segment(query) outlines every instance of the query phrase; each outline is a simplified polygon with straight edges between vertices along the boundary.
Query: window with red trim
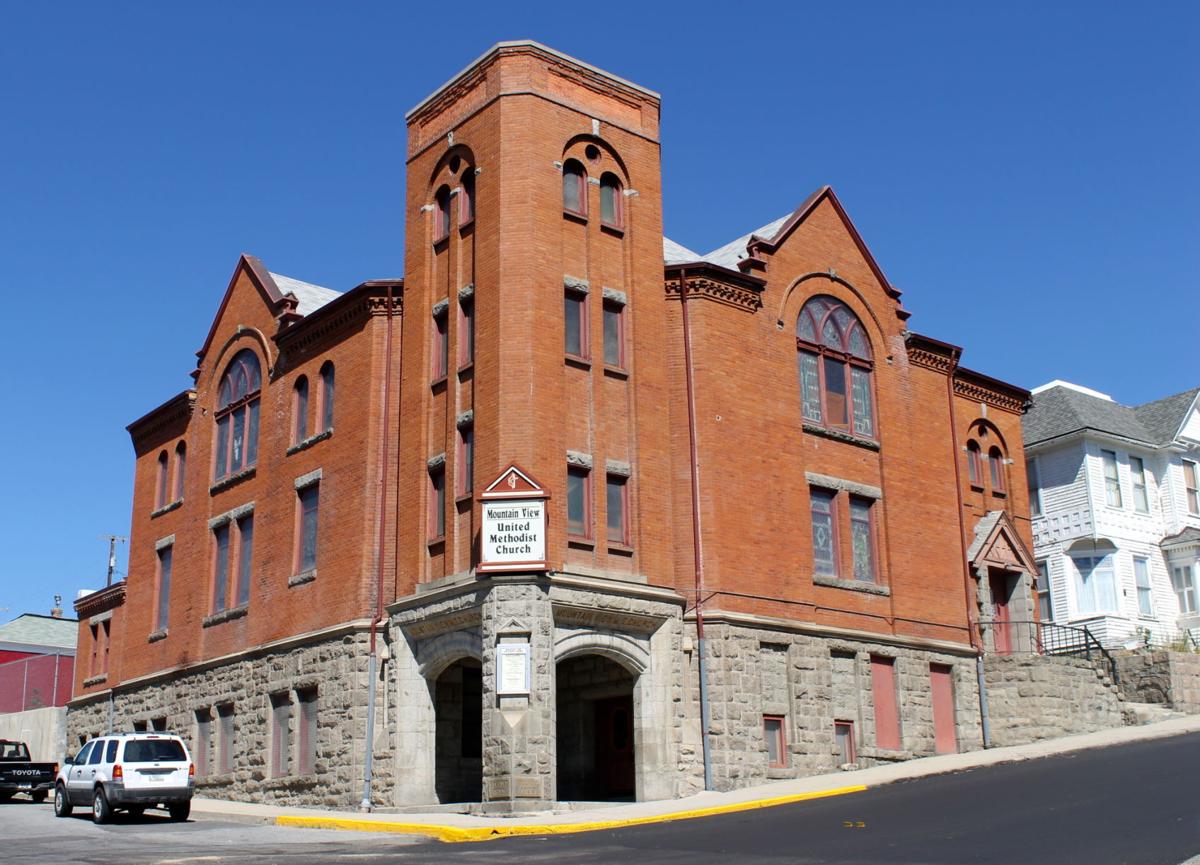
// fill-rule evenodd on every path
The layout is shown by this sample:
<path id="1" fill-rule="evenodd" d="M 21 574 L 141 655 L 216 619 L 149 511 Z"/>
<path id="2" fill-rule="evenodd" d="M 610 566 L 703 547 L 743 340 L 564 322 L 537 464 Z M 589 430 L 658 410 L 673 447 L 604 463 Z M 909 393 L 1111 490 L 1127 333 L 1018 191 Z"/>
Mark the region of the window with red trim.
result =
<path id="1" fill-rule="evenodd" d="M 567 527 L 568 535 L 583 538 L 591 537 L 590 472 L 587 468 L 576 466 L 569 466 L 567 476 Z"/>
<path id="2" fill-rule="evenodd" d="M 320 483 L 314 482 L 297 490 L 297 529 L 294 570 L 296 574 L 302 574 L 316 569 L 318 550 L 318 531 Z"/>
<path id="3" fill-rule="evenodd" d="M 776 715 L 763 715 L 763 732 L 769 768 L 783 768 L 787 766 L 787 754 L 784 716 Z"/>
<path id="4" fill-rule="evenodd" d="M 810 496 L 812 515 L 812 523 L 814 574 L 833 577 L 838 575 L 837 523 L 835 503 L 836 496 L 833 491 L 814 487 L 810 489 Z"/>
<path id="5" fill-rule="evenodd" d="M 446 522 L 445 517 L 446 504 L 445 475 L 445 463 L 429 471 L 429 522 L 428 533 L 431 541 L 444 539 Z"/>
<path id="6" fill-rule="evenodd" d="M 468 424 L 459 428 L 458 433 L 459 443 L 456 470 L 456 480 L 459 497 L 473 493 L 474 446 L 474 439 L 473 426 Z"/>
<path id="7" fill-rule="evenodd" d="M 319 372 L 320 380 L 320 394 L 321 432 L 327 432 L 333 429 L 334 410 L 335 400 L 335 367 L 331 361 L 326 361 L 321 367 Z"/>
<path id="8" fill-rule="evenodd" d="M 448 334 L 448 312 L 447 308 L 442 308 L 433 316 L 433 347 L 431 377 L 436 382 L 446 377 L 448 370 L 449 347 Z"/>
<path id="9" fill-rule="evenodd" d="M 155 503 L 155 509 L 164 507 L 167 503 L 168 475 L 168 457 L 167 453 L 164 449 L 160 453 L 157 459 Z"/>
<path id="10" fill-rule="evenodd" d="M 603 326 L 604 362 L 607 367 L 624 368 L 625 364 L 624 333 L 624 306 L 618 302 L 606 300 L 603 305 Z"/>
<path id="11" fill-rule="evenodd" d="M 607 540 L 620 545 L 629 545 L 628 499 L 627 476 L 616 474 L 607 474 L 606 479 Z"/>
<path id="12" fill-rule="evenodd" d="M 186 444 L 181 441 L 176 445 L 175 456 L 174 495 L 175 500 L 182 500 L 184 496 L 185 482 L 186 456 Z"/>
<path id="13" fill-rule="evenodd" d="M 611 173 L 604 173 L 600 180 L 600 191 L 601 223 L 606 226 L 620 229 L 623 225 L 623 205 L 622 186 L 617 176 Z"/>
<path id="14" fill-rule="evenodd" d="M 308 436 L 308 379 L 302 375 L 295 381 L 293 396 L 293 444 L 301 442 Z"/>
<path id="15" fill-rule="evenodd" d="M 586 178 L 586 171 L 580 162 L 572 159 L 564 162 L 562 179 L 563 187 L 563 208 L 565 212 L 579 216 L 586 216 L 587 212 Z"/>
<path id="16" fill-rule="evenodd" d="M 997 447 L 993 447 L 989 450 L 988 458 L 991 487 L 993 494 L 1001 495 L 1006 493 L 1004 458 L 1001 450 Z"/>
<path id="17" fill-rule="evenodd" d="M 567 356 L 584 359 L 588 358 L 588 328 L 586 310 L 587 294 L 571 289 L 566 289 L 564 293 L 564 351 Z"/>
<path id="18" fill-rule="evenodd" d="M 982 458 L 980 445 L 974 439 L 967 442 L 966 451 L 966 458 L 969 484 L 978 489 L 982 489 L 983 485 L 982 470 Z"/>
<path id="19" fill-rule="evenodd" d="M 459 301 L 459 329 L 458 362 L 460 368 L 471 365 L 474 359 L 475 341 L 475 321 L 474 298 L 470 297 Z"/>
<path id="20" fill-rule="evenodd" d="M 809 423 L 869 438 L 876 438 L 871 377 L 873 368 L 872 351 L 864 328 L 857 316 L 842 302 L 830 296 L 819 295 L 810 299 L 801 310 L 797 323 L 797 343 L 803 419 Z"/>
<path id="21" fill-rule="evenodd" d="M 243 349 L 236 354 L 224 373 L 219 384 L 217 410 L 214 416 L 216 427 L 215 463 L 214 476 L 218 480 L 242 469 L 254 466 L 256 462 L 261 386 L 261 367 L 257 356 L 251 349 Z"/>
<path id="22" fill-rule="evenodd" d="M 448 236 L 450 229 L 451 221 L 450 210 L 451 192 L 448 186 L 442 185 L 435 194 L 434 222 L 434 243 L 439 242 Z"/>
<path id="23" fill-rule="evenodd" d="M 475 171 L 474 167 L 468 167 L 461 178 L 459 201 L 459 225 L 464 226 L 472 222 L 475 216 Z"/>

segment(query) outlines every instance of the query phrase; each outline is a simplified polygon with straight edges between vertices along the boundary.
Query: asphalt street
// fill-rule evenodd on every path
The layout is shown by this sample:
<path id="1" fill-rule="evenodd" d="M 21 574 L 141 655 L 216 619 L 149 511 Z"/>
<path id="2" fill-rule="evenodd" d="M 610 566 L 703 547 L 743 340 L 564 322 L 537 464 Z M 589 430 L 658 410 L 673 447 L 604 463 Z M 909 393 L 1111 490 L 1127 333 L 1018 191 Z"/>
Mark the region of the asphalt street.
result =
<path id="1" fill-rule="evenodd" d="M 93 826 L 85 816 L 56 820 L 49 806 L 16 801 L 0 807 L 0 830 L 6 863 L 71 863 L 183 865 L 226 862 L 246 865 L 373 862 L 421 865 L 428 863 L 612 863 L 808 865 L 1177 865 L 1200 853 L 1200 800 L 1195 793 L 1200 770 L 1200 733 L 891 784 L 853 795 L 700 819 L 576 835 L 518 838 L 475 844 L 446 845 L 385 835 L 245 825 L 204 816 L 179 825 L 152 814 L 138 820 L 122 816 L 111 826 Z"/>

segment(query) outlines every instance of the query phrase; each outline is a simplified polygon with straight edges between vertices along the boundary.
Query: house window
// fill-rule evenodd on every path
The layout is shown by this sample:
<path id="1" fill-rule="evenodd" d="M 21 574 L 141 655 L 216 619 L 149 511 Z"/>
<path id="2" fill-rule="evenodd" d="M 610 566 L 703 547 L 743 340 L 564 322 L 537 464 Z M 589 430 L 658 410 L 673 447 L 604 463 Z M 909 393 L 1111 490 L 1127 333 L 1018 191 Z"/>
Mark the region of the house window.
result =
<path id="1" fill-rule="evenodd" d="M 581 163 L 576 160 L 568 160 L 563 167 L 563 207 L 566 212 L 581 216 L 586 216 L 587 210 L 586 182 L 586 173 Z"/>
<path id="2" fill-rule="evenodd" d="M 624 305 L 611 301 L 604 301 L 603 309 L 604 363 L 609 366 L 620 368 L 625 367 L 624 354 L 624 332 L 623 319 Z"/>
<path id="3" fill-rule="evenodd" d="M 331 361 L 326 361 L 321 367 L 319 372 L 320 380 L 320 394 L 321 432 L 327 432 L 333 429 L 335 397 L 335 367 Z"/>
<path id="4" fill-rule="evenodd" d="M 468 366 L 474 362 L 475 338 L 475 318 L 474 301 L 473 297 L 462 299 L 459 304 L 459 331 L 458 362 L 460 368 Z"/>
<path id="5" fill-rule="evenodd" d="M 1197 463 L 1185 459 L 1182 463 L 1184 476 L 1185 494 L 1188 513 L 1194 515 L 1200 515 L 1200 472 L 1197 467 Z"/>
<path id="6" fill-rule="evenodd" d="M 588 355 L 588 332 L 586 316 L 586 295 L 568 288 L 564 293 L 564 351 L 569 356 L 585 359 Z"/>
<path id="7" fill-rule="evenodd" d="M 168 456 L 165 450 L 159 453 L 157 461 L 155 504 L 155 509 L 161 508 L 167 504 L 168 476 Z"/>
<path id="8" fill-rule="evenodd" d="M 1133 499 L 1135 510 L 1141 513 L 1149 513 L 1149 503 L 1146 474 L 1144 461 L 1141 457 L 1129 456 L 1133 490 Z"/>
<path id="9" fill-rule="evenodd" d="M 787 758 L 784 717 L 776 715 L 763 715 L 763 732 L 769 767 L 774 768 L 784 768 L 787 764 Z"/>
<path id="10" fill-rule="evenodd" d="M 186 462 L 186 444 L 182 441 L 177 444 L 175 454 L 174 500 L 178 501 L 183 499 L 184 495 L 185 472 Z"/>
<path id="11" fill-rule="evenodd" d="M 271 756 L 270 769 L 272 777 L 284 777 L 291 773 L 291 718 L 292 710 L 289 692 L 284 692 L 271 695 Z"/>
<path id="12" fill-rule="evenodd" d="M 298 739 L 297 752 L 298 774 L 309 775 L 314 773 L 318 741 L 318 725 L 317 721 L 318 695 L 316 687 L 297 690 L 297 697 L 299 706 L 298 721 Z"/>
<path id="13" fill-rule="evenodd" d="M 895 675 L 895 658 L 871 655 L 870 659 L 872 679 L 872 690 L 875 716 L 876 744 L 880 749 L 899 750 L 901 742 L 899 716 Z"/>
<path id="14" fill-rule="evenodd" d="M 210 773 L 212 725 L 212 717 L 211 712 L 207 707 L 195 710 L 196 733 L 193 756 L 193 761 L 195 765 L 195 773 L 198 778 L 207 777 Z"/>
<path id="15" fill-rule="evenodd" d="M 1037 561 L 1038 573 L 1036 587 L 1039 615 L 1039 622 L 1050 622 L 1054 619 L 1049 568 L 1048 560 Z"/>
<path id="16" fill-rule="evenodd" d="M 230 567 L 229 557 L 231 544 L 231 532 L 229 523 L 224 523 L 214 529 L 215 552 L 213 578 L 212 612 L 216 613 L 225 610 L 227 605 L 227 589 Z"/>
<path id="17" fill-rule="evenodd" d="M 475 171 L 473 167 L 468 167 L 461 179 L 459 202 L 459 225 L 464 226 L 473 221 L 475 214 Z"/>
<path id="18" fill-rule="evenodd" d="M 297 574 L 305 573 L 316 569 L 318 549 L 318 528 L 320 483 L 316 482 L 297 489 L 297 539 L 295 557 L 295 569 Z"/>
<path id="19" fill-rule="evenodd" d="M 854 579 L 866 582 L 875 582 L 876 576 L 874 545 L 874 531 L 871 500 L 851 496 L 850 505 L 851 535 Z"/>
<path id="20" fill-rule="evenodd" d="M 1108 506 L 1116 508 L 1124 507 L 1121 492 L 1118 469 L 1117 456 L 1114 451 L 1102 450 L 1101 453 L 1105 486 L 1106 502 Z"/>
<path id="21" fill-rule="evenodd" d="M 1197 601 L 1192 564 L 1172 567 L 1172 585 L 1178 600 L 1180 615 L 1194 615 L 1197 611 Z"/>
<path id="22" fill-rule="evenodd" d="M 1038 466 L 1036 457 L 1028 457 L 1026 464 L 1026 471 L 1029 502 L 1032 517 L 1038 517 L 1042 515 L 1042 505 Z"/>
<path id="23" fill-rule="evenodd" d="M 603 225 L 616 228 L 620 228 L 623 224 L 622 199 L 622 188 L 619 179 L 613 173 L 606 173 L 601 176 L 600 187 L 601 221 Z"/>
<path id="24" fill-rule="evenodd" d="M 992 447 L 989 451 L 988 460 L 992 494 L 1003 495 L 1006 491 L 1004 460 L 1001 450 L 997 447 Z"/>
<path id="25" fill-rule="evenodd" d="M 435 205 L 434 242 L 437 243 L 443 240 L 448 236 L 451 222 L 450 209 L 451 192 L 448 186 L 442 185 L 435 194 Z"/>
<path id="26" fill-rule="evenodd" d="M 591 521 L 590 514 L 590 473 L 588 469 L 577 466 L 569 466 L 567 474 L 567 530 L 569 535 L 585 538 L 590 536 Z"/>
<path id="27" fill-rule="evenodd" d="M 217 707 L 218 721 L 218 737 L 219 759 L 218 772 L 223 773 L 229 773 L 233 771 L 234 765 L 233 751 L 234 747 L 234 707 L 230 704 L 225 704 Z"/>
<path id="28" fill-rule="evenodd" d="M 157 609 L 155 625 L 155 630 L 164 631 L 168 628 L 168 620 L 173 552 L 173 545 L 167 545 L 157 551 Z"/>
<path id="29" fill-rule="evenodd" d="M 629 541 L 627 477 L 621 475 L 613 474 L 607 474 L 606 481 L 607 540 L 617 544 L 628 545 Z"/>
<path id="30" fill-rule="evenodd" d="M 444 306 L 433 316 L 433 344 L 432 367 L 431 373 L 433 381 L 439 381 L 447 376 L 449 351 L 448 332 L 448 309 Z"/>
<path id="31" fill-rule="evenodd" d="M 218 613 L 228 608 L 245 605 L 249 601 L 253 539 L 253 515 L 249 514 L 233 521 L 227 521 L 212 529 L 215 541 L 212 613 Z"/>
<path id="32" fill-rule="evenodd" d="M 308 382 L 306 376 L 300 376 L 295 383 L 293 397 L 293 444 L 303 441 L 307 436 L 308 392 Z"/>
<path id="33" fill-rule="evenodd" d="M 1081 616 L 1100 613 L 1114 613 L 1118 611 L 1114 569 L 1111 554 L 1101 556 L 1072 556 L 1076 572 L 1076 589 L 1077 611 Z"/>
<path id="34" fill-rule="evenodd" d="M 966 451 L 966 457 L 969 483 L 971 487 L 979 490 L 983 490 L 981 447 L 974 439 L 967 442 Z"/>
<path id="35" fill-rule="evenodd" d="M 90 626 L 92 641 L 92 652 L 89 676 L 105 675 L 108 671 L 109 644 L 111 619 Z"/>
<path id="36" fill-rule="evenodd" d="M 438 540 L 445 537 L 445 467 L 444 463 L 429 471 L 429 536 L 431 540 Z"/>
<path id="37" fill-rule="evenodd" d="M 248 604 L 250 597 L 252 549 L 253 545 L 253 530 L 254 522 L 253 515 L 246 515 L 236 521 L 238 546 L 238 563 L 236 576 L 236 602 L 239 607 Z"/>
<path id="38" fill-rule="evenodd" d="M 253 466 L 256 462 L 261 382 L 261 372 L 258 357 L 250 349 L 244 349 L 236 354 L 220 381 L 218 393 L 218 407 L 216 413 L 215 478 L 219 479 L 239 470 Z"/>
<path id="39" fill-rule="evenodd" d="M 875 434 L 871 388 L 872 353 L 863 325 L 845 304 L 829 296 L 816 296 L 804 305 L 797 322 L 797 341 L 801 386 L 803 418 L 815 424 L 872 438 Z"/>
<path id="40" fill-rule="evenodd" d="M 810 494 L 812 517 L 813 551 L 814 559 L 814 573 L 826 576 L 837 576 L 837 543 L 835 501 L 835 495 L 832 491 L 811 487 Z"/>
<path id="41" fill-rule="evenodd" d="M 473 492 L 474 448 L 474 440 L 473 425 L 464 425 L 458 429 L 459 442 L 456 475 L 459 496 L 469 495 Z"/>
<path id="42" fill-rule="evenodd" d="M 1153 617 L 1152 587 L 1149 563 L 1148 559 L 1141 557 L 1134 557 L 1133 561 L 1138 604 L 1139 615 L 1143 617 Z"/>
<path id="43" fill-rule="evenodd" d="M 839 765 L 854 764 L 856 760 L 854 725 L 853 721 L 835 720 L 834 725 L 835 741 L 838 757 Z"/>

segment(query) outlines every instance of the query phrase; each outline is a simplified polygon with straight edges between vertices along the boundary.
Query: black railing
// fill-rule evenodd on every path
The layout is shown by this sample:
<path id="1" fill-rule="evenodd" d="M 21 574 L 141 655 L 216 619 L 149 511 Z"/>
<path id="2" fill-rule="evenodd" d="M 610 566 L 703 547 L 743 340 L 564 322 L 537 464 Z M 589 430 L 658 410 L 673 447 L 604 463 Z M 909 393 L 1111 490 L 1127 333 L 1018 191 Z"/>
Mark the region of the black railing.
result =
<path id="1" fill-rule="evenodd" d="M 1107 666 L 1114 684 L 1120 683 L 1116 660 L 1087 627 L 1079 627 L 1028 621 L 1010 621 L 1006 623 L 993 623 L 984 626 L 992 629 L 996 654 L 1037 654 L 1079 657 L 1102 662 Z M 1006 625 L 1008 634 L 1008 651 L 1004 650 L 1005 639 L 997 631 Z"/>

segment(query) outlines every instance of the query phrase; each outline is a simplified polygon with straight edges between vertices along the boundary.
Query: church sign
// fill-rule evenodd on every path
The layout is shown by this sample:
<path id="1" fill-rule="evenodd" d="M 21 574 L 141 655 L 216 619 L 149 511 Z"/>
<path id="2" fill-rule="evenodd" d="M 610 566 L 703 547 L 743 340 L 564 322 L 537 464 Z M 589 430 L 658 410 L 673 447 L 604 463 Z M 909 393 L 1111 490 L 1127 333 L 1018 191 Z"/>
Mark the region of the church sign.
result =
<path id="1" fill-rule="evenodd" d="M 513 464 L 507 469 L 481 493 L 481 514 L 480 563 L 476 570 L 482 573 L 506 571 L 534 571 L 546 569 L 547 494 L 535 480 Z"/>

